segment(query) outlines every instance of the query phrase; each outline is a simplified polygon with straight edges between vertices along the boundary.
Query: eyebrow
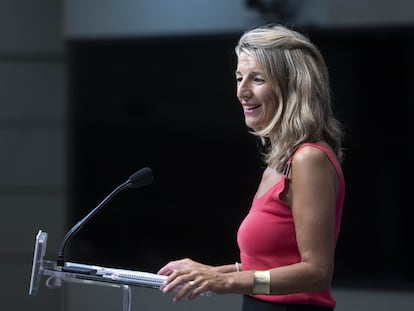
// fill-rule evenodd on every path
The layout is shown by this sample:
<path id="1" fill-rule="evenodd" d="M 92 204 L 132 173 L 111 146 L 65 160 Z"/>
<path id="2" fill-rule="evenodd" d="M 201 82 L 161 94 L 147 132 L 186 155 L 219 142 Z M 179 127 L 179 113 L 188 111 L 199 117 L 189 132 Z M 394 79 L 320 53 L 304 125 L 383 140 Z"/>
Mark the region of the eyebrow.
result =
<path id="1" fill-rule="evenodd" d="M 249 72 L 249 74 L 250 76 L 263 75 L 263 72 L 255 71 L 251 71 L 253 72 Z M 241 74 L 240 71 L 236 70 L 235 73 L 236 74 Z"/>

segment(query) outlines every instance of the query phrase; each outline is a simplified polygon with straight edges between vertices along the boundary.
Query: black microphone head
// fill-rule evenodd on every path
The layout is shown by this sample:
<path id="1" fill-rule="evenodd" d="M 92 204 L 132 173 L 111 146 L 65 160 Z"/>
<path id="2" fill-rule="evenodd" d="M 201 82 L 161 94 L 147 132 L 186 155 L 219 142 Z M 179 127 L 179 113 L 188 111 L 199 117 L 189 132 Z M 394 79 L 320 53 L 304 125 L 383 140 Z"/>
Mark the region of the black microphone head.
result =
<path id="1" fill-rule="evenodd" d="M 133 174 L 129 177 L 130 185 L 131 187 L 136 188 L 143 187 L 148 185 L 152 183 L 154 178 L 152 170 L 148 167 L 144 167 Z"/>

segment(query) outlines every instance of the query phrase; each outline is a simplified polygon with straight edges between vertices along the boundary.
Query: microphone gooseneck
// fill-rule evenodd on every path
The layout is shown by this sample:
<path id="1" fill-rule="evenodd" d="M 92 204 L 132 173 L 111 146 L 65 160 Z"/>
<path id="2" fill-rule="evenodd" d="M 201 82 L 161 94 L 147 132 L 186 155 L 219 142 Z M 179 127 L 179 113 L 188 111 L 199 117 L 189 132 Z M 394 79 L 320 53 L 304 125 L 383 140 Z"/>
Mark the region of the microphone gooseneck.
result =
<path id="1" fill-rule="evenodd" d="M 137 188 L 149 185 L 153 182 L 153 173 L 151 169 L 147 167 L 146 167 L 139 170 L 130 176 L 129 179 L 132 188 Z"/>
<path id="2" fill-rule="evenodd" d="M 70 238 L 83 227 L 83 225 L 93 217 L 105 204 L 117 194 L 123 190 L 129 188 L 137 188 L 146 186 L 152 183 L 153 179 L 153 174 L 151 168 L 146 167 L 139 170 L 130 176 L 128 180 L 123 183 L 116 188 L 107 196 L 91 211 L 82 219 L 74 226 L 68 231 L 63 240 L 60 248 L 58 252 L 57 266 L 63 267 L 65 262 L 64 257 L 64 253 L 65 247 Z"/>

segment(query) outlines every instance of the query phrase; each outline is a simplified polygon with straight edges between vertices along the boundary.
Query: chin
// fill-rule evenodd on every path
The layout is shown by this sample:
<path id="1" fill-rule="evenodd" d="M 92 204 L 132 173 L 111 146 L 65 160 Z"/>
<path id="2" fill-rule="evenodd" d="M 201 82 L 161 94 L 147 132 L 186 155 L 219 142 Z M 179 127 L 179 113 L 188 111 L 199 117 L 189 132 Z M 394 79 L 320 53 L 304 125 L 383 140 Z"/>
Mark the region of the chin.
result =
<path id="1" fill-rule="evenodd" d="M 254 130 L 256 130 L 259 126 L 259 124 L 256 119 L 252 120 L 252 118 L 247 117 L 246 116 L 245 121 L 246 126 Z"/>

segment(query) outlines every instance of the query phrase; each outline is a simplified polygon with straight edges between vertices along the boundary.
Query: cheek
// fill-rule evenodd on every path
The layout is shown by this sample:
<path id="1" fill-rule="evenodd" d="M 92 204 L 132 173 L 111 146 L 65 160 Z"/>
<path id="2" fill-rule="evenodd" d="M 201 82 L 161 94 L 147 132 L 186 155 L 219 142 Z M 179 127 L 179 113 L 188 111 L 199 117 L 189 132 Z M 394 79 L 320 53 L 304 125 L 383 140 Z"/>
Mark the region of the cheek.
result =
<path id="1" fill-rule="evenodd" d="M 267 119 L 271 119 L 275 115 L 277 108 L 277 102 L 276 97 L 272 95 L 273 96 L 268 96 L 268 97 L 264 99 L 265 114 L 267 118 Z"/>

